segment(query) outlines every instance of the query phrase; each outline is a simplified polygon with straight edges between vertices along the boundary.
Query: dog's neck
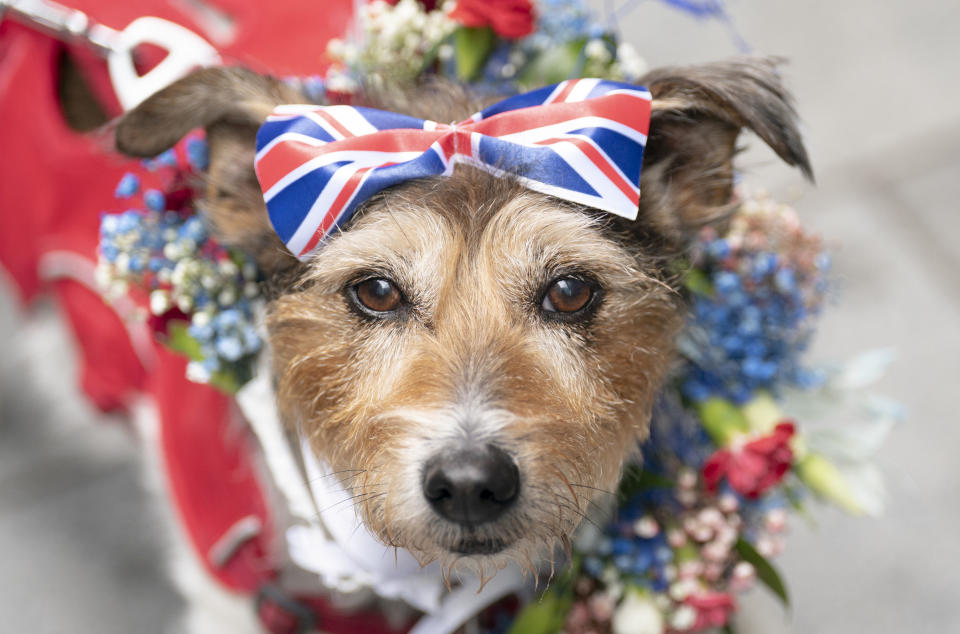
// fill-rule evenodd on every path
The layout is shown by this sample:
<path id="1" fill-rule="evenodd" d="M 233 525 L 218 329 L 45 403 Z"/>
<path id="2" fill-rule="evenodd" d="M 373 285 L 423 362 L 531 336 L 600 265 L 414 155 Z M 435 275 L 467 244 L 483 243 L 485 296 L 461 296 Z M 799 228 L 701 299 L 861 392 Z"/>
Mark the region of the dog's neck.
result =
<path id="1" fill-rule="evenodd" d="M 348 493 L 330 469 L 317 459 L 303 438 L 286 434 L 276 412 L 275 397 L 267 372 L 261 371 L 237 396 L 238 404 L 259 441 L 268 470 L 287 507 L 284 514 L 293 518 L 284 535 L 289 558 L 299 567 L 319 576 L 320 589 L 342 595 L 374 596 L 385 600 L 400 600 L 426 614 L 413 630 L 419 634 L 450 631 L 497 600 L 524 588 L 519 569 L 512 566 L 502 570 L 479 591 L 480 580 L 466 575 L 460 575 L 461 586 L 448 592 L 437 564 L 421 567 L 407 551 L 386 546 L 377 540 L 360 520 Z"/>

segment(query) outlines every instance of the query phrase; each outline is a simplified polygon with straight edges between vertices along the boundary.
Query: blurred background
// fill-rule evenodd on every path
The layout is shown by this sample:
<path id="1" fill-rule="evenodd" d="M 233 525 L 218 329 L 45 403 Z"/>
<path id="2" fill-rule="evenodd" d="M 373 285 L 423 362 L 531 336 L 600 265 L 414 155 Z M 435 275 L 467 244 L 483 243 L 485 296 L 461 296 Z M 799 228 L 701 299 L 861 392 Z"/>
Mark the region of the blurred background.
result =
<path id="1" fill-rule="evenodd" d="M 738 630 L 745 633 L 960 632 L 956 599 L 960 582 L 960 475 L 956 458 L 960 442 L 955 403 L 960 380 L 960 264 L 960 87 L 958 81 L 960 3 L 926 0 L 908 2 L 735 0 L 728 3 L 730 21 L 697 20 L 662 1 L 592 0 L 592 7 L 634 45 L 650 66 L 708 61 L 740 53 L 745 41 L 754 53 L 782 55 L 791 61 L 782 71 L 797 100 L 818 184 L 808 185 L 756 142 L 739 160 L 747 181 L 763 185 L 777 197 L 795 205 L 806 225 L 820 232 L 833 247 L 837 302 L 825 312 L 812 356 L 815 361 L 841 361 L 871 348 L 894 347 L 899 357 L 876 389 L 905 404 L 909 417 L 891 435 L 877 458 L 888 485 L 888 509 L 880 519 L 852 519 L 832 509 L 816 509 L 816 526 L 794 520 L 786 552 L 777 560 L 792 593 L 793 609 L 788 615 L 761 588 L 748 595 L 738 618 Z M 0 360 L 0 632 L 94 633 L 162 631 L 178 608 L 178 600 L 161 572 L 160 534 L 141 485 L 134 444 L 122 421 L 98 414 L 76 388 L 75 348 L 55 304 L 42 300 L 25 308 L 0 272 L 0 332 L 5 340 Z"/>

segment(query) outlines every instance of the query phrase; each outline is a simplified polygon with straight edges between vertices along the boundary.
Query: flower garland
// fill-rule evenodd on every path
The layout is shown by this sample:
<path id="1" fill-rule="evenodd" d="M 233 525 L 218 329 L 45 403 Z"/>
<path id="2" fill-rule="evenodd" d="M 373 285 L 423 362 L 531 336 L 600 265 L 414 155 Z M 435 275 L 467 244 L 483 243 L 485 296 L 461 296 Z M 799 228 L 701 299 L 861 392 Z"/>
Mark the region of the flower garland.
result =
<path id="1" fill-rule="evenodd" d="M 486 630 L 519 634 L 583 633 L 652 634 L 731 628 L 737 594 L 761 582 L 787 604 L 787 588 L 769 560 L 784 550 L 788 516 L 802 511 L 810 497 L 829 501 L 854 514 L 878 511 L 882 494 L 878 476 L 866 461 L 899 414 L 896 405 L 882 400 L 849 396 L 879 374 L 890 358 L 877 353 L 830 372 L 808 368 L 802 361 L 827 295 L 830 260 L 820 240 L 802 229 L 794 211 L 764 194 L 739 189 L 737 210 L 722 234 L 708 227 L 699 234 L 684 269 L 690 317 L 677 342 L 680 359 L 653 412 L 650 437 L 641 447 L 642 460 L 627 469 L 611 508 L 596 508 L 578 532 L 567 569 L 511 623 L 500 622 Z M 260 277 L 249 257 L 221 246 L 211 237 L 193 203 L 206 161 L 203 138 L 195 135 L 144 165 L 159 186 L 142 190 L 138 177 L 127 175 L 115 193 L 137 208 L 102 216 L 99 278 L 108 296 L 137 295 L 153 328 L 171 347 L 189 356 L 188 378 L 234 392 L 250 378 L 262 343 L 255 329 Z M 636 52 L 593 21 L 580 0 L 461 0 L 450 2 L 373 0 L 358 15 L 362 42 L 331 40 L 329 54 L 339 65 L 324 77 L 290 78 L 315 98 L 337 99 L 359 89 L 359 77 L 409 82 L 428 72 L 454 77 L 480 90 L 504 92 L 581 75 L 631 80 L 645 69 Z M 832 444 L 783 413 L 801 411 L 821 418 L 824 410 L 840 411 L 862 423 L 835 432 Z M 666 1 L 700 16 L 723 9 L 721 4 Z M 854 446 L 864 437 L 872 438 L 869 449 L 836 452 L 837 445 Z"/>
<path id="2" fill-rule="evenodd" d="M 426 74 L 438 74 L 469 84 L 477 91 L 500 94 L 557 82 L 575 76 L 589 76 L 628 81 L 638 78 L 646 69 L 646 65 L 630 44 L 619 42 L 615 33 L 592 20 L 584 3 L 578 0 L 544 0 L 536 5 L 528 0 L 469 0 L 430 2 L 419 0 L 374 0 L 361 8 L 358 17 L 359 37 L 355 40 L 330 40 L 327 53 L 335 63 L 326 80 L 329 89 L 338 92 L 356 90 L 360 83 L 411 82 Z"/>
<path id="3" fill-rule="evenodd" d="M 143 164 L 164 189 L 151 188 L 141 191 L 140 179 L 130 172 L 122 178 L 115 192 L 117 198 L 132 203 L 139 201 L 142 205 L 119 214 L 103 214 L 100 228 L 100 248 L 97 277 L 108 298 L 133 291 L 146 296 L 147 311 L 140 310 L 140 316 L 149 319 L 152 329 L 172 348 L 188 356 L 187 377 L 193 381 L 210 384 L 233 393 L 253 376 L 253 368 L 262 343 L 255 324 L 254 303 L 260 296 L 259 273 L 253 260 L 244 253 L 222 247 L 211 235 L 194 205 L 198 192 L 199 176 L 207 167 L 206 141 L 199 135 L 191 135 L 174 148 Z"/>

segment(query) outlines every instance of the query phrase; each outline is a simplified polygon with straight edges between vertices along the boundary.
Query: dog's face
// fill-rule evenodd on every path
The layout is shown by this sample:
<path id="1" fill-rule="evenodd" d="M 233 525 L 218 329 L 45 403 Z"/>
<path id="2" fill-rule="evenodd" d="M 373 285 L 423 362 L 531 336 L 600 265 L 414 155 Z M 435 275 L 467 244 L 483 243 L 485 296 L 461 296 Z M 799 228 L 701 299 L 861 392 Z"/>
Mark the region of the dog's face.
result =
<path id="1" fill-rule="evenodd" d="M 222 241 L 252 251 L 269 279 L 268 329 L 280 412 L 342 480 L 367 526 L 386 543 L 408 549 L 421 560 L 493 569 L 512 559 L 528 566 L 567 541 L 595 498 L 614 491 L 624 461 L 646 435 L 651 403 L 660 385 L 683 312 L 674 274 L 685 236 L 699 224 L 716 220 L 729 207 L 732 146 L 741 127 L 749 124 L 787 161 L 808 169 L 790 109 L 768 64 L 742 62 L 662 72 L 650 77 L 654 109 L 639 220 L 631 224 L 524 189 L 514 183 L 464 166 L 451 176 L 398 185 L 367 202 L 346 230 L 332 237 L 308 264 L 297 263 L 270 232 L 252 173 L 253 130 L 274 104 L 298 100 L 281 85 L 243 71 L 205 70 L 156 95 L 120 122 L 117 145 L 133 155 L 156 154 L 194 126 L 207 125 L 212 160 L 206 212 Z M 427 109 L 432 119 L 455 118 Z M 187 122 L 177 113 L 201 113 Z M 730 97 L 730 88 L 740 88 L 746 94 Z"/>
<path id="2" fill-rule="evenodd" d="M 533 559 L 535 549 L 546 550 L 575 527 L 597 489 L 614 490 L 626 452 L 644 435 L 653 390 L 658 385 L 678 314 L 673 290 L 635 252 L 612 237 L 596 217 L 476 171 L 464 170 L 449 179 L 412 183 L 376 200 L 349 230 L 335 237 L 309 264 L 303 289 L 276 299 L 269 320 L 281 407 L 308 434 L 317 453 L 345 477 L 367 524 L 388 543 L 401 545 L 428 559 L 507 554 Z"/>

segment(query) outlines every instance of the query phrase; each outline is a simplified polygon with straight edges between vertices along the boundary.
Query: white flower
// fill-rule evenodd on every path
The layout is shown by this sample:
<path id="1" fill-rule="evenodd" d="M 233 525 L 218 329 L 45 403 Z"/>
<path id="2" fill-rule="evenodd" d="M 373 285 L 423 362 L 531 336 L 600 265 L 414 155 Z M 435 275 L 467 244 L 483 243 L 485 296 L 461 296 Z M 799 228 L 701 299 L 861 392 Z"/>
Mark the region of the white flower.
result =
<path id="1" fill-rule="evenodd" d="M 610 52 L 605 42 L 602 39 L 596 38 L 591 40 L 585 45 L 584 52 L 587 58 L 591 60 L 602 64 L 611 61 L 612 57 Z"/>
<path id="2" fill-rule="evenodd" d="M 105 291 L 109 286 L 112 281 L 113 276 L 110 264 L 105 259 L 100 259 L 98 262 L 94 272 L 96 285 L 101 289 Z"/>
<path id="3" fill-rule="evenodd" d="M 224 306 L 229 306 L 233 304 L 237 301 L 237 293 L 235 288 L 231 286 L 227 286 L 219 294 L 217 298 L 219 303 Z"/>
<path id="4" fill-rule="evenodd" d="M 332 57 L 339 59 L 343 59 L 346 55 L 348 47 L 346 43 L 341 39 L 337 38 L 332 38 L 327 45 L 327 53 Z"/>
<path id="5" fill-rule="evenodd" d="M 611 623 L 614 634 L 662 634 L 666 631 L 663 614 L 649 594 L 641 592 L 635 588 L 631 588 L 626 592 L 622 601 L 615 612 Z"/>
<path id="6" fill-rule="evenodd" d="M 208 383 L 211 378 L 211 373 L 204 367 L 202 363 L 195 361 L 191 361 L 187 364 L 186 373 L 187 380 L 197 383 Z"/>
<path id="7" fill-rule="evenodd" d="M 670 619 L 670 625 L 673 629 L 681 631 L 689 630 L 693 626 L 696 621 L 697 615 L 696 611 L 693 607 L 686 605 L 682 605 L 675 610 Z"/>
<path id="8" fill-rule="evenodd" d="M 804 422 L 804 437 L 803 455 L 799 457 L 798 471 L 802 479 L 818 493 L 855 514 L 863 513 L 875 516 L 882 512 L 886 497 L 882 476 L 872 460 L 890 432 L 903 415 L 903 407 L 887 398 L 865 392 L 867 388 L 881 378 L 896 355 L 892 350 L 874 350 L 862 354 L 843 366 L 828 372 L 829 378 L 822 388 L 811 391 L 786 390 L 782 409 L 787 416 Z"/>
<path id="9" fill-rule="evenodd" d="M 639 55 L 634 47 L 630 43 L 622 42 L 618 44 L 617 53 L 617 63 L 625 76 L 629 79 L 635 79 L 645 73 L 648 67 L 646 61 Z"/>
<path id="10" fill-rule="evenodd" d="M 155 290 L 151 292 L 149 300 L 151 313 L 158 316 L 165 314 L 171 307 L 171 301 L 168 293 L 163 290 Z"/>
<path id="11" fill-rule="evenodd" d="M 129 274 L 130 256 L 126 253 L 119 253 L 115 260 L 114 265 L 119 274 L 124 275 Z"/>
<path id="12" fill-rule="evenodd" d="M 194 303 L 192 297 L 188 295 L 181 295 L 176 298 L 176 302 L 177 306 L 181 311 L 185 313 L 189 313 L 192 311 Z"/>

